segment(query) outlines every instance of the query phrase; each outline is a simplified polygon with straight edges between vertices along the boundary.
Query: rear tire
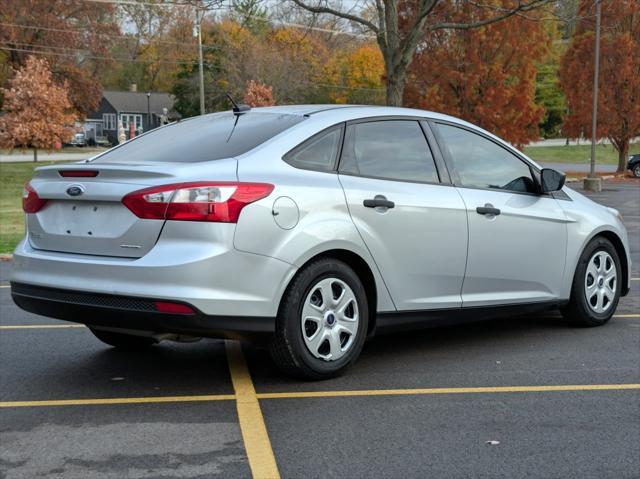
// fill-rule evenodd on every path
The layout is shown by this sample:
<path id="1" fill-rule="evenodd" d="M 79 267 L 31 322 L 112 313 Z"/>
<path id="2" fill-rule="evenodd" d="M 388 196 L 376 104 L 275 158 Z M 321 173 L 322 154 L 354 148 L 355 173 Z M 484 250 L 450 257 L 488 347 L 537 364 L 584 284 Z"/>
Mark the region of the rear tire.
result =
<path id="1" fill-rule="evenodd" d="M 596 237 L 585 248 L 578 262 L 573 281 L 569 303 L 561 309 L 563 316 L 573 325 L 583 327 L 591 327 L 603 325 L 610 320 L 617 307 L 621 292 L 622 280 L 622 272 L 620 260 L 616 250 L 612 243 L 604 237 Z"/>
<path id="2" fill-rule="evenodd" d="M 156 340 L 150 337 L 140 336 L 114 332 L 90 328 L 90 329 L 94 336 L 104 343 L 118 349 L 131 351 L 140 350 L 144 350 L 157 343 Z"/>
<path id="3" fill-rule="evenodd" d="M 295 276 L 284 295 L 276 322 L 276 332 L 270 347 L 271 356 L 278 367 L 287 374 L 297 377 L 316 380 L 328 379 L 340 375 L 356 361 L 363 347 L 367 332 L 369 311 L 365 288 L 356 273 L 344 262 L 331 258 L 324 258 L 309 264 Z"/>
<path id="4" fill-rule="evenodd" d="M 640 164 L 636 164 L 633 169 L 633 173 L 636 178 L 640 178 Z"/>

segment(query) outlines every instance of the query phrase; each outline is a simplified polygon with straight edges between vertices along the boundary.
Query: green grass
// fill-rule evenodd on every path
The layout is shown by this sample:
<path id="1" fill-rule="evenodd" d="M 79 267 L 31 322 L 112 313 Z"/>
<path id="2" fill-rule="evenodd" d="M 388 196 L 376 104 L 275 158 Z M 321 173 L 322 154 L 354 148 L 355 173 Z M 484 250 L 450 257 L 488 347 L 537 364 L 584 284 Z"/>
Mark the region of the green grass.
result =
<path id="1" fill-rule="evenodd" d="M 32 162 L 24 163 L 0 163 L 0 179 L 1 183 L 0 196 L 0 253 L 11 253 L 24 234 L 24 217 L 22 209 L 21 200 L 22 189 L 25 182 L 29 180 L 33 175 L 33 171 L 36 166 L 43 166 L 55 163 L 53 162 L 39 162 L 36 164 Z"/>
<path id="2" fill-rule="evenodd" d="M 530 146 L 524 148 L 524 153 L 536 161 L 543 162 L 574 163 L 580 163 L 589 164 L 590 161 L 591 149 L 590 143 L 583 145 L 555 146 Z M 617 165 L 618 161 L 618 153 L 612 145 L 598 145 L 596 149 L 596 162 L 599 164 L 606 164 Z M 640 143 L 631 144 L 630 154 L 640 153 Z"/>

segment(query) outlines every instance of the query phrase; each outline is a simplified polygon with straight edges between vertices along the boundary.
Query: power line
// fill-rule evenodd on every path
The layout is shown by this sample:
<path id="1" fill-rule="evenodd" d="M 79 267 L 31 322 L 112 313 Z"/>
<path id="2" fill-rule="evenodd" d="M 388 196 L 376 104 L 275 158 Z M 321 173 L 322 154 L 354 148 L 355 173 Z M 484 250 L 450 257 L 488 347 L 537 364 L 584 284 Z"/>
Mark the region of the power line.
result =
<path id="1" fill-rule="evenodd" d="M 70 50 L 75 50 L 76 53 L 66 52 L 58 52 L 43 50 L 43 48 L 51 48 L 38 45 L 32 45 L 40 50 L 10 47 L 11 44 L 1 44 L 0 49 L 10 51 L 22 52 L 39 55 L 52 55 L 77 58 L 79 56 L 86 58 L 101 60 L 122 61 L 126 62 L 151 64 L 152 63 L 177 64 L 193 64 L 195 61 L 178 61 L 156 60 L 147 60 L 133 59 L 121 57 L 112 57 L 83 54 L 85 50 L 77 49 L 67 49 Z M 61 49 L 65 47 L 57 47 Z"/>
<path id="2" fill-rule="evenodd" d="M 81 31 L 81 30 L 64 29 L 45 27 L 0 22 L 0 25 L 17 28 L 29 29 L 65 33 L 69 33 L 77 35 L 89 35 L 110 38 L 116 37 L 135 40 L 132 36 L 114 33 L 114 34 L 98 32 Z M 178 42 L 154 39 L 153 42 L 164 44 L 196 46 L 195 40 L 193 43 L 187 42 Z M 205 45 L 208 46 L 216 46 L 214 45 Z"/>
<path id="3" fill-rule="evenodd" d="M 156 63 L 179 64 L 189 64 L 194 65 L 196 61 L 175 61 L 149 60 L 141 60 L 88 55 L 83 55 L 85 58 L 132 62 L 137 63 Z M 18 48 L 14 48 L 0 44 L 0 50 L 25 52 L 30 54 L 46 56 L 49 55 L 53 55 L 67 57 L 77 57 L 77 54 L 71 53 L 46 51 L 42 50 L 34 50 Z M 384 91 L 384 88 L 375 88 L 353 87 L 312 82 L 306 82 L 309 85 L 326 88 L 331 88 L 358 91 L 372 91 L 370 92 Z"/>

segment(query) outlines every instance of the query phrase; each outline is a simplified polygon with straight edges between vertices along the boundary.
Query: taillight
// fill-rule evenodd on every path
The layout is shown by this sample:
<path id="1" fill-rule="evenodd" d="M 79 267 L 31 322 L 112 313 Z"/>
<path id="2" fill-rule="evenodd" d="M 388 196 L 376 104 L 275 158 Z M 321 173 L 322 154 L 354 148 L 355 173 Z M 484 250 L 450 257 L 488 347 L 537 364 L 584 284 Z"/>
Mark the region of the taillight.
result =
<path id="1" fill-rule="evenodd" d="M 136 191 L 124 197 L 122 201 L 125 206 L 137 216 L 144 219 L 161 219 L 181 221 L 198 221 L 236 223 L 243 207 L 267 196 L 273 191 L 274 185 L 262 183 L 228 182 L 199 182 L 197 183 L 184 183 L 154 187 Z"/>
<path id="2" fill-rule="evenodd" d="M 41 199 L 31 185 L 27 182 L 24 186 L 22 196 L 22 201 L 23 211 L 26 213 L 35 213 L 41 210 L 48 201 L 44 199 Z"/>
<path id="3" fill-rule="evenodd" d="M 100 171 L 94 170 L 58 170 L 59 175 L 63 177 L 97 177 Z"/>

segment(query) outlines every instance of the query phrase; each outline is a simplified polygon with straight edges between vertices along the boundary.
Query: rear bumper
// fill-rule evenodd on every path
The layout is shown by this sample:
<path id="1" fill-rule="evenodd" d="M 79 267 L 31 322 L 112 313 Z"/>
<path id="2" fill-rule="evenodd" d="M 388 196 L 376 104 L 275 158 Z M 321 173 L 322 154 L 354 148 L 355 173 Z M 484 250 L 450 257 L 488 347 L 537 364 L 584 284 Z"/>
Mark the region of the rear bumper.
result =
<path id="1" fill-rule="evenodd" d="M 36 286 L 98 294 L 157 299 L 187 303 L 206 315 L 228 317 L 275 317 L 283 292 L 297 268 L 278 259 L 239 251 L 233 248 L 234 225 L 217 223 L 167 222 L 159 239 L 151 251 L 140 258 L 124 258 L 52 252 L 34 249 L 26 238 L 15 249 L 11 281 Z"/>
<path id="2" fill-rule="evenodd" d="M 81 291 L 44 287 L 12 282 L 11 287 L 12 298 L 19 307 L 29 312 L 49 317 L 85 324 L 89 326 L 104 327 L 153 333 L 170 333 L 206 337 L 239 339 L 244 338 L 256 339 L 262 336 L 268 336 L 275 331 L 275 317 L 207 315 L 192 305 L 188 305 L 194 310 L 194 314 L 170 314 L 158 312 L 155 308 L 155 298 L 144 298 L 129 296 L 89 293 Z"/>

